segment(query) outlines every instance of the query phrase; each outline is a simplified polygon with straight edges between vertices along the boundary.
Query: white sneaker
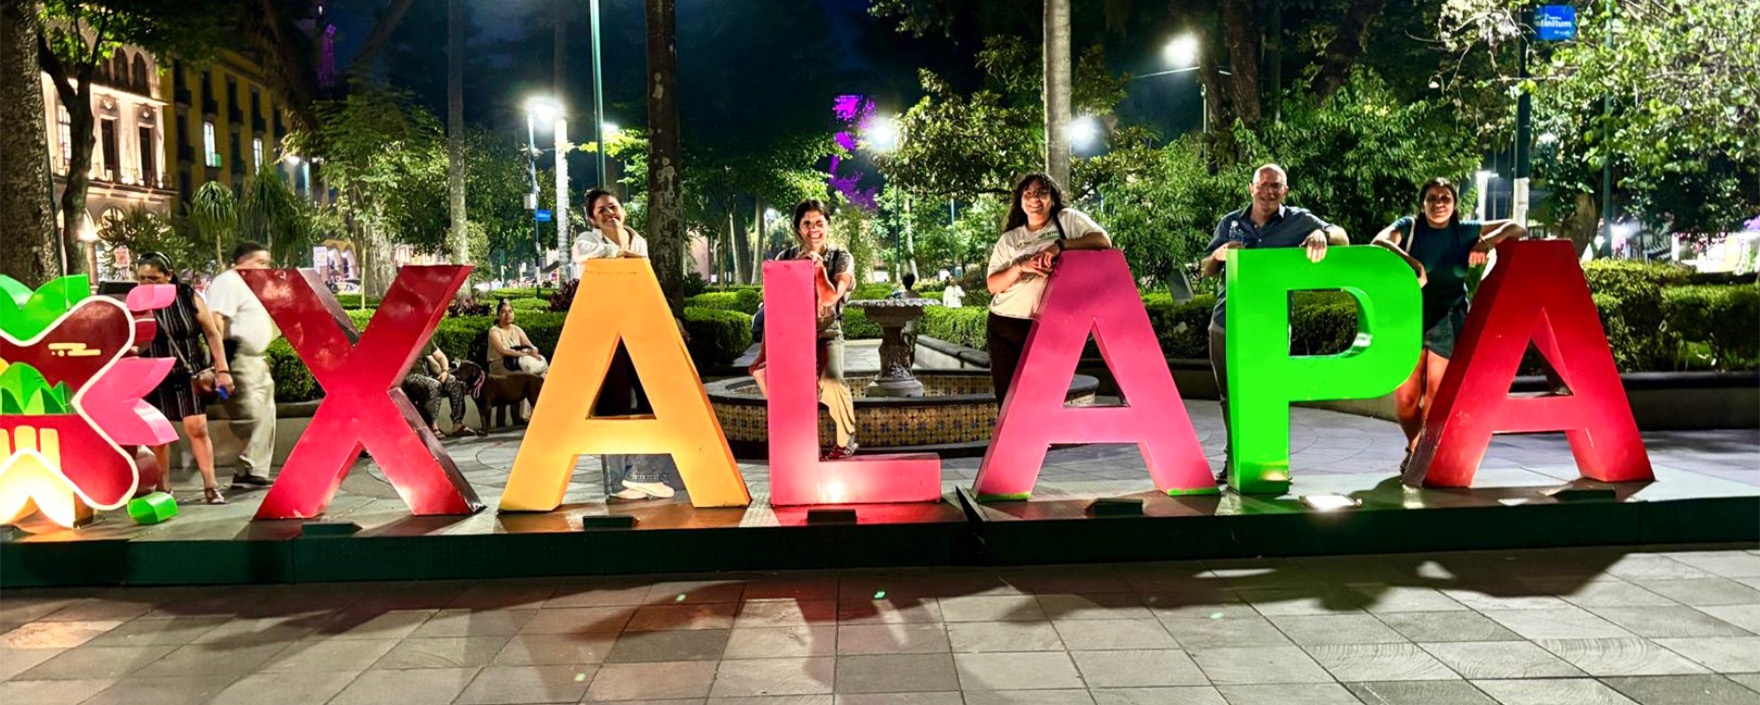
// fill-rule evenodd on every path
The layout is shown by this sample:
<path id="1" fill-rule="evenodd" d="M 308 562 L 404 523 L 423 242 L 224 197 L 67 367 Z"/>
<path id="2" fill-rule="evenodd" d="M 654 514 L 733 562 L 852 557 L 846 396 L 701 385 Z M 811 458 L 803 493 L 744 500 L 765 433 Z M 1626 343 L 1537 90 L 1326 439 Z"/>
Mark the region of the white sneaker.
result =
<path id="1" fill-rule="evenodd" d="M 633 482 L 626 480 L 622 483 L 628 490 L 633 490 L 654 498 L 665 499 L 673 497 L 676 493 L 672 488 L 664 483 L 658 482 L 651 483 Z"/>
<path id="2" fill-rule="evenodd" d="M 624 500 L 644 500 L 649 499 L 649 494 L 635 489 L 625 489 L 611 495 L 609 497 Z"/>

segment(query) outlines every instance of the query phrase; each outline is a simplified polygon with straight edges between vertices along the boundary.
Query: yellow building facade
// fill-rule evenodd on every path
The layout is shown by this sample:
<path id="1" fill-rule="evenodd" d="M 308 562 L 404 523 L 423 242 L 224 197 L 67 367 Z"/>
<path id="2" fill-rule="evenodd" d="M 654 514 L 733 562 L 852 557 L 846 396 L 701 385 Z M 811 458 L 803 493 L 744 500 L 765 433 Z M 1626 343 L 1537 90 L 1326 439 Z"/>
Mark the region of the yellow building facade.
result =
<path id="1" fill-rule="evenodd" d="M 160 75 L 160 93 L 169 104 L 163 136 L 169 167 L 167 178 L 182 202 L 188 202 L 202 185 L 211 181 L 225 184 L 236 195 L 242 195 L 245 180 L 263 170 L 278 171 L 300 195 L 310 197 L 310 170 L 292 160 L 282 160 L 281 140 L 291 128 L 286 109 L 271 91 L 260 66 L 246 55 L 224 50 L 206 64 L 173 59 Z"/>

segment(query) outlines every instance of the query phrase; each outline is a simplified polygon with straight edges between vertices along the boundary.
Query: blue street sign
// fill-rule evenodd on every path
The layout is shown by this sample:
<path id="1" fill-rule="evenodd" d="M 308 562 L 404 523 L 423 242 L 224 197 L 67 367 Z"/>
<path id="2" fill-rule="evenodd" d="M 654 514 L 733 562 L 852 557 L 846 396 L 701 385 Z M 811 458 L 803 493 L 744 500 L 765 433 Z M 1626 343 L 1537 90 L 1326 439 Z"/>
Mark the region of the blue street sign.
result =
<path id="1" fill-rule="evenodd" d="M 552 222 L 553 218 L 552 210 L 547 209 L 535 209 L 535 218 L 536 222 Z"/>
<path id="2" fill-rule="evenodd" d="M 1561 41 L 1574 39 L 1576 35 L 1576 12 L 1573 5 L 1544 5 L 1536 8 L 1535 23 L 1538 39 L 1545 41 Z"/>

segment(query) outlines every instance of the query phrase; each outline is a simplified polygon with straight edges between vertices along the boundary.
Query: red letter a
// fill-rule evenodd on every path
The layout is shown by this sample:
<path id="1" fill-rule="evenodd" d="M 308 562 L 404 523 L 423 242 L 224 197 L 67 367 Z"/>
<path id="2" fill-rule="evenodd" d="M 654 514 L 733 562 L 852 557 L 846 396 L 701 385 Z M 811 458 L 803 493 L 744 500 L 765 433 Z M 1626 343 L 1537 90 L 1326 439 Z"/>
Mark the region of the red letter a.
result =
<path id="1" fill-rule="evenodd" d="M 1496 267 L 1481 285 L 1445 377 L 1426 417 L 1423 435 L 1406 476 L 1409 484 L 1420 478 L 1427 486 L 1468 487 L 1494 433 L 1565 432 L 1583 477 L 1610 482 L 1653 480 L 1654 476 L 1586 282 L 1569 241 L 1506 242 L 1498 247 Z M 1508 392 L 1530 341 L 1557 373 L 1570 393 L 1516 397 Z"/>

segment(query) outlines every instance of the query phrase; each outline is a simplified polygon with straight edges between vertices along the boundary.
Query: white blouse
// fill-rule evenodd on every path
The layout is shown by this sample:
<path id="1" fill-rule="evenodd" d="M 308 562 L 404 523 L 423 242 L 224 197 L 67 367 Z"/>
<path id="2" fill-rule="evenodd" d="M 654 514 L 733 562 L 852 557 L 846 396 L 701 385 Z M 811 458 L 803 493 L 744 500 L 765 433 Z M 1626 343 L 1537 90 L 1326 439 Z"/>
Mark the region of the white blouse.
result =
<path id="1" fill-rule="evenodd" d="M 572 248 L 574 260 L 578 262 L 589 259 L 616 258 L 621 256 L 622 251 L 617 244 L 609 239 L 595 226 L 582 232 L 576 238 Z M 628 250 L 638 256 L 645 258 L 649 256 L 648 246 L 645 238 L 631 229 L 624 228 L 630 239 Z"/>

